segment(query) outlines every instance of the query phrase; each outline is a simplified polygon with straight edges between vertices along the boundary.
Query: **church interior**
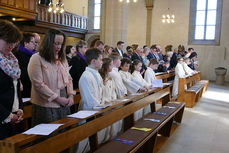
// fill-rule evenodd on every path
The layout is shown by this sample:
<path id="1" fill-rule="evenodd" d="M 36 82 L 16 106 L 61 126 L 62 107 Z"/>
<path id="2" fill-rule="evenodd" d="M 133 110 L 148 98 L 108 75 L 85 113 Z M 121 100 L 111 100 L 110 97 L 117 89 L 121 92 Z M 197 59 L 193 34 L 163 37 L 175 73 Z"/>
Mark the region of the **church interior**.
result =
<path id="1" fill-rule="evenodd" d="M 0 64 L 3 65 L 4 53 L 1 53 L 3 41 L 12 47 L 12 52 L 18 60 L 22 75 L 18 78 L 18 83 L 13 90 L 14 94 L 7 97 L 14 97 L 17 90 L 23 91 L 27 90 L 27 86 L 23 84 L 23 71 L 26 71 L 30 83 L 29 96 L 20 97 L 17 92 L 19 108 L 24 113 L 20 118 L 17 111 L 18 119 L 14 124 L 12 117 L 15 104 L 15 98 L 9 111 L 5 108 L 6 94 L 5 81 L 4 66 L 0 66 L 0 153 L 85 153 L 89 152 L 104 153 L 127 153 L 131 152 L 144 153 L 228 153 L 229 136 L 228 132 L 229 122 L 228 116 L 229 112 L 229 76 L 227 72 L 229 60 L 229 0 L 224 0 L 0 0 L 0 21 L 5 20 L 19 29 L 23 38 L 30 33 L 34 39 L 29 39 L 28 44 L 39 36 L 39 43 L 34 42 L 34 47 L 26 65 L 21 68 L 20 61 L 21 56 L 16 53 L 21 45 L 26 48 L 26 42 L 7 41 L 0 31 Z M 52 119 L 46 122 L 60 125 L 49 135 L 23 133 L 34 126 L 34 118 L 35 110 L 40 111 L 38 115 L 42 118 L 53 113 L 49 107 L 56 108 L 68 108 L 68 113 L 57 119 Z M 142 64 L 139 70 L 141 81 L 135 80 L 133 74 L 137 69 L 134 64 L 134 56 Z M 75 49 L 74 54 L 70 55 L 71 63 L 66 54 L 67 67 L 61 58 L 67 53 L 59 54 L 69 47 Z M 178 66 L 187 60 L 193 64 L 194 69 L 189 66 L 189 72 L 182 68 L 182 73 Z M 87 109 L 91 114 L 83 118 L 69 117 L 69 114 L 78 113 L 85 111 L 85 116 Z M 15 133 L 3 136 L 3 129 L 11 123 Z M 48 51 L 49 46 L 52 50 L 60 47 L 58 53 L 53 55 L 43 53 L 42 49 Z M 48 37 L 51 37 L 50 30 L 57 29 L 54 38 L 50 39 L 54 45 L 47 45 Z M 147 82 L 146 77 L 147 70 L 152 68 L 154 78 Z M 59 56 L 58 62 L 63 62 L 60 67 L 51 62 L 55 55 Z M 154 65 L 162 65 L 166 68 L 164 72 L 154 69 Z M 156 61 L 149 58 L 149 54 L 155 55 L 154 47 L 157 51 Z M 176 53 L 175 66 L 171 68 L 174 55 Z M 115 66 L 118 76 L 111 76 Z M 109 72 L 110 67 L 105 65 L 106 61 L 114 66 Z M 73 75 L 79 75 L 76 85 Z M 101 100 L 98 105 L 90 106 L 99 99 Z M 17 35 L 13 36 L 6 36 L 16 40 Z M 83 71 L 81 69 L 82 63 L 86 62 Z M 20 99 L 23 100 L 22 108 L 20 108 Z M 121 90 L 121 85 L 125 86 L 125 91 Z M 50 59 L 42 56 L 44 55 L 51 56 Z M 128 46 L 132 49 L 130 56 Z M 82 52 L 80 51 L 83 47 L 87 48 Z M 118 77 L 122 80 L 122 84 L 118 81 Z M 159 53 L 161 53 L 163 60 L 160 59 Z M 129 66 L 126 73 L 125 65 Z M 74 65 L 73 60 L 79 60 Z M 51 82 L 56 82 L 48 88 Z M 190 58 L 194 52 L 194 59 Z M 63 79 L 60 84 L 58 78 Z M 60 87 L 63 81 L 64 88 Z M 3 32 L 2 26 L 0 22 L 0 28 Z M 114 61 L 119 60 L 119 65 Z M 107 70 L 103 74 L 103 68 Z M 143 82 L 140 86 L 137 82 Z M 65 99 L 67 104 L 63 105 Z M 143 55 L 148 51 L 148 55 Z M 42 115 L 42 111 L 47 113 Z M 10 116 L 11 120 L 7 121 Z M 166 67 L 166 63 L 170 64 Z"/>

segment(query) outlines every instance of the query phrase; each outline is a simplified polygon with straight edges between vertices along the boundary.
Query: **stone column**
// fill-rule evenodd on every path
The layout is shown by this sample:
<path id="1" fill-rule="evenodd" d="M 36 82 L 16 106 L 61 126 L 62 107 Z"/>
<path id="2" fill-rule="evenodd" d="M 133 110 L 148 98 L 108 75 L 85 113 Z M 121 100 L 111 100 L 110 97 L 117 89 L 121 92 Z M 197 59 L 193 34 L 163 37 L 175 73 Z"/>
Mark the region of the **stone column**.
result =
<path id="1" fill-rule="evenodd" d="M 117 0 L 103 0 L 102 9 L 101 28 L 100 38 L 105 44 L 110 45 L 114 47 L 116 46 L 116 44 L 119 40 L 122 41 L 126 42 L 127 40 L 127 34 L 128 6 L 126 3 L 122 2 L 122 3 Z"/>
<path id="2" fill-rule="evenodd" d="M 145 6 L 147 10 L 147 16 L 146 31 L 146 43 L 149 47 L 151 44 L 151 36 L 152 22 L 152 14 L 153 4 L 153 0 L 145 0 Z"/>

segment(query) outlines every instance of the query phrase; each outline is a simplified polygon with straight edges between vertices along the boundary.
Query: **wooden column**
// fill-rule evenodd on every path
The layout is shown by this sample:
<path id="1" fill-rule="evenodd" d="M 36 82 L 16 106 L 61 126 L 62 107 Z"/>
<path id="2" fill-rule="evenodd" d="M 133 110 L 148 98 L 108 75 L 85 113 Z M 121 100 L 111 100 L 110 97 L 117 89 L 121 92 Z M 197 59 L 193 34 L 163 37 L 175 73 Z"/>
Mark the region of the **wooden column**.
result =
<path id="1" fill-rule="evenodd" d="M 153 0 L 145 0 L 145 6 L 147 10 L 147 16 L 146 31 L 146 43 L 149 47 L 151 44 L 151 36 L 152 22 L 152 14 L 153 4 Z"/>

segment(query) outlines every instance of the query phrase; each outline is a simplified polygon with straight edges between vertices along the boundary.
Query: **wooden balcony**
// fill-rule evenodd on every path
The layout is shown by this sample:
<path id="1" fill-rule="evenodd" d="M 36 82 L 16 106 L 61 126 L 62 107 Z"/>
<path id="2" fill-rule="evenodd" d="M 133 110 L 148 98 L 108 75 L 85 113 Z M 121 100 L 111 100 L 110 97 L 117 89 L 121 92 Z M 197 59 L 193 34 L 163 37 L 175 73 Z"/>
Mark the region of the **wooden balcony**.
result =
<path id="1" fill-rule="evenodd" d="M 36 26 L 39 26 L 47 28 L 54 27 L 58 28 L 64 31 L 76 33 L 84 34 L 87 32 L 88 28 L 87 20 L 89 20 L 85 17 L 81 16 L 67 12 L 62 13 L 64 14 L 58 13 L 52 13 L 48 12 L 48 7 L 46 6 L 38 5 L 37 10 L 38 10 L 38 14 L 37 19 Z"/>
<path id="2" fill-rule="evenodd" d="M 1 16 L 5 16 L 6 15 L 14 17 L 20 17 L 31 20 L 35 20 L 37 15 L 37 0 L 0 0 L 0 12 Z"/>

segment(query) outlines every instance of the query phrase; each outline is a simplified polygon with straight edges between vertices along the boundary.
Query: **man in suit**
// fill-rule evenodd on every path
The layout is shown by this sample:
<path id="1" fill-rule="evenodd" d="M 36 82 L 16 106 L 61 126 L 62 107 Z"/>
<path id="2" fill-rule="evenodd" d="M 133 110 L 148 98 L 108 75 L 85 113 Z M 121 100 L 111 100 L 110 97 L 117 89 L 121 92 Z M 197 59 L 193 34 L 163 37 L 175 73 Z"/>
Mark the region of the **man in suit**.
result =
<path id="1" fill-rule="evenodd" d="M 147 57 L 149 60 L 152 59 L 158 59 L 157 56 L 158 56 L 157 53 L 157 49 L 156 45 L 152 45 L 150 49 L 150 52 Z"/>
<path id="2" fill-rule="evenodd" d="M 123 54 L 123 58 L 124 57 L 131 59 L 131 58 L 133 54 L 133 48 L 131 46 L 127 46 L 126 49 L 126 53 Z"/>
<path id="3" fill-rule="evenodd" d="M 84 41 L 82 40 L 78 42 L 76 46 L 77 54 L 77 55 L 73 57 L 71 63 L 72 61 L 72 66 L 70 70 L 70 73 L 73 80 L 73 88 L 76 89 L 78 88 L 78 83 L 80 78 L 82 74 L 85 70 L 88 64 L 87 65 L 86 58 L 84 56 L 88 48 L 87 45 L 88 44 Z"/>
<path id="4" fill-rule="evenodd" d="M 113 51 L 113 52 L 117 52 L 122 58 L 123 56 L 123 52 L 124 42 L 123 41 L 119 41 L 117 42 L 117 46 Z"/>
<path id="5" fill-rule="evenodd" d="M 141 47 L 137 48 L 135 53 L 133 55 L 131 59 L 132 59 L 132 61 L 136 59 L 140 60 L 142 63 L 142 68 L 140 72 L 143 74 L 144 72 L 147 68 L 144 64 L 142 56 L 143 52 L 143 48 L 139 48 Z"/>

